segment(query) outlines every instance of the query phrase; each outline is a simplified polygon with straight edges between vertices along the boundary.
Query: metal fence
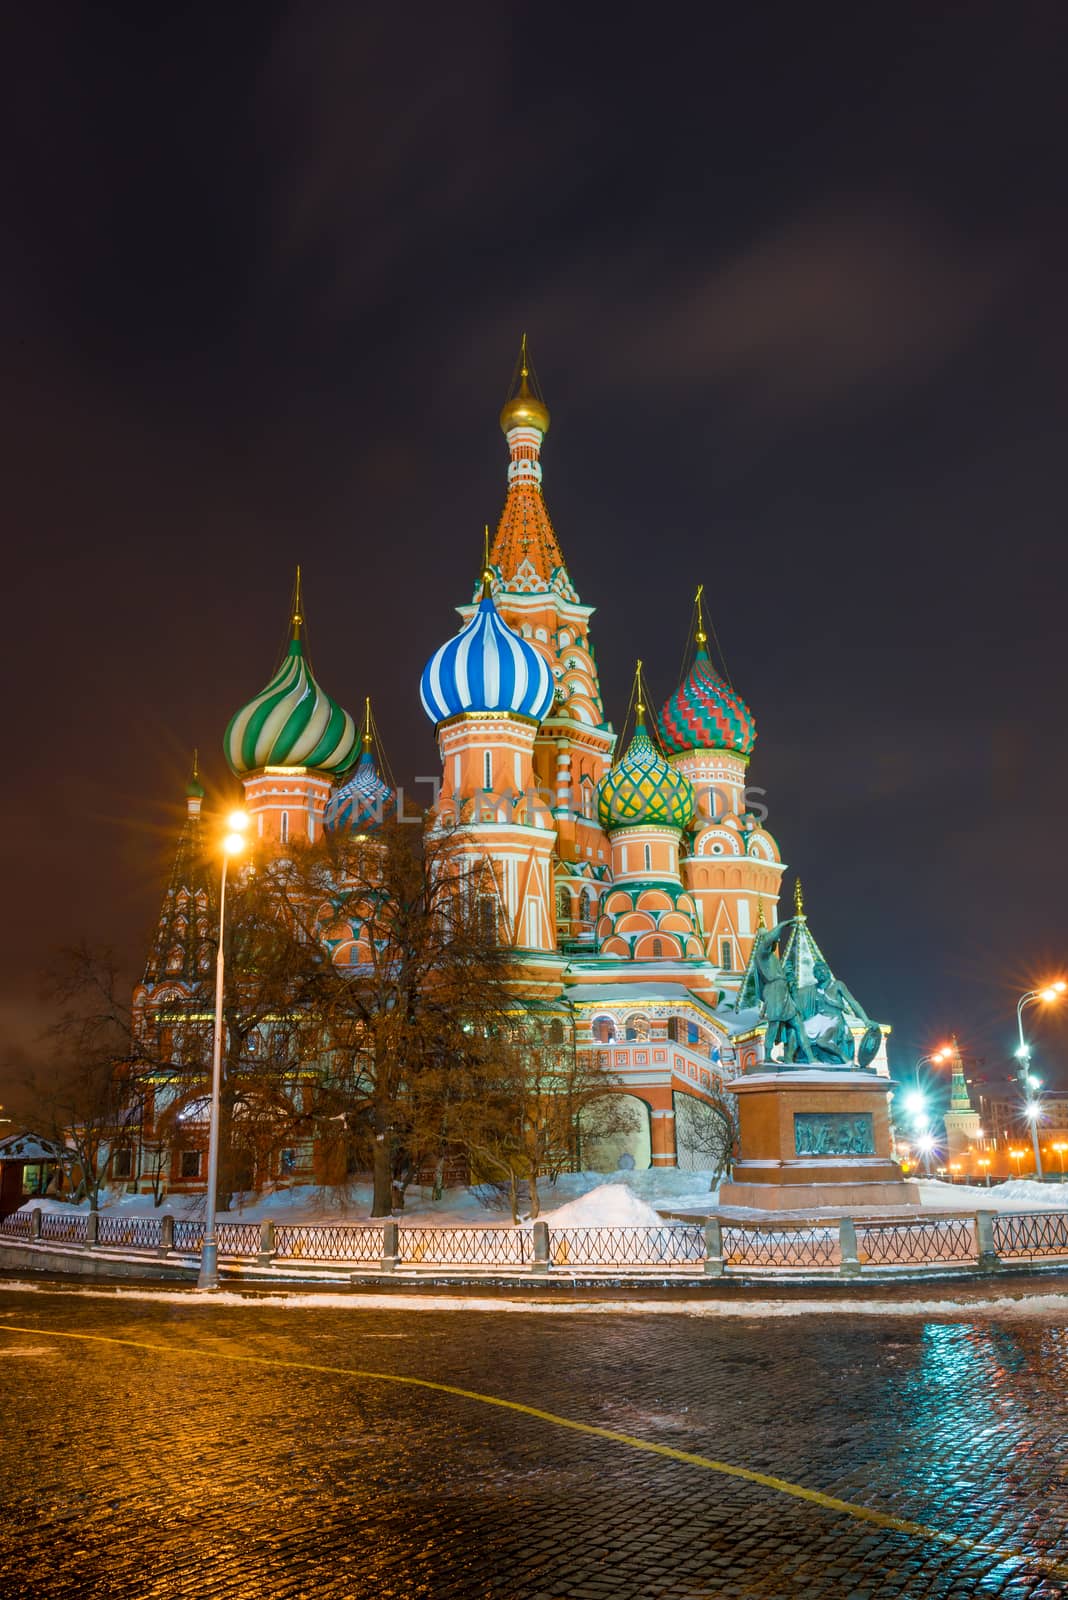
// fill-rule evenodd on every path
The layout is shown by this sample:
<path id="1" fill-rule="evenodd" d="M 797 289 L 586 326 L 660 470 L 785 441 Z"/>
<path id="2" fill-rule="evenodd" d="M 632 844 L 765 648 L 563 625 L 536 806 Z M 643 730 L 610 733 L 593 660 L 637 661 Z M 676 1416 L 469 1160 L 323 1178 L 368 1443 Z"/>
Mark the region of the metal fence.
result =
<path id="1" fill-rule="evenodd" d="M 1035 1213 L 1031 1214 L 995 1214 L 993 1222 L 993 1236 L 997 1254 L 1007 1259 L 1028 1259 L 1068 1255 L 1068 1213 Z"/>
<path id="2" fill-rule="evenodd" d="M 41 1214 L 40 1225 L 40 1237 L 43 1241 L 58 1243 L 85 1243 L 87 1237 L 88 1215 L 66 1215 L 62 1213 L 45 1212 Z"/>
<path id="3" fill-rule="evenodd" d="M 552 1265 L 563 1267 L 671 1266 L 701 1263 L 705 1260 L 705 1243 L 703 1227 L 691 1224 L 681 1224 L 673 1226 L 558 1228 L 548 1227 L 548 1255 Z"/>
<path id="4" fill-rule="evenodd" d="M 756 1228 L 731 1224 L 722 1227 L 724 1265 L 753 1267 L 804 1268 L 827 1268 L 837 1266 L 840 1260 L 838 1230 L 836 1225 L 802 1225 L 787 1228 L 779 1227 Z"/>
<path id="5" fill-rule="evenodd" d="M 432 1265 L 489 1267 L 528 1266 L 533 1260 L 531 1233 L 526 1229 L 503 1227 L 445 1229 L 405 1226 L 398 1229 L 398 1262 L 403 1266 Z"/>
<path id="6" fill-rule="evenodd" d="M 97 1232 L 97 1244 L 101 1246 L 123 1246 L 134 1249 L 159 1249 L 163 1238 L 163 1221 L 162 1217 L 112 1216 L 103 1213 L 98 1215 Z"/>
<path id="7" fill-rule="evenodd" d="M 858 1257 L 862 1265 L 918 1265 L 974 1261 L 977 1257 L 976 1225 L 973 1218 L 948 1217 L 902 1222 L 858 1222 L 857 1227 Z"/>
<path id="8" fill-rule="evenodd" d="M 449 1228 L 382 1222 L 350 1225 L 220 1221 L 216 1230 L 220 1258 L 280 1263 L 346 1264 L 390 1272 L 440 1268 L 537 1272 L 609 1271 L 627 1268 L 670 1271 L 683 1276 L 737 1274 L 756 1269 L 854 1275 L 867 1269 L 989 1266 L 1004 1261 L 1068 1258 L 1068 1211 L 1027 1213 L 955 1213 L 891 1219 L 816 1219 L 790 1224 L 729 1219 L 646 1227 L 554 1227 L 542 1221 L 520 1228 L 501 1226 Z M 196 1256 L 203 1246 L 203 1220 L 53 1212 L 30 1207 L 0 1220 L 0 1239 L 23 1243 Z"/>
<path id="9" fill-rule="evenodd" d="M 274 1232 L 274 1253 L 276 1258 L 286 1260 L 300 1259 L 312 1261 L 348 1261 L 364 1263 L 377 1263 L 383 1255 L 383 1225 L 326 1225 L 276 1224 Z"/>

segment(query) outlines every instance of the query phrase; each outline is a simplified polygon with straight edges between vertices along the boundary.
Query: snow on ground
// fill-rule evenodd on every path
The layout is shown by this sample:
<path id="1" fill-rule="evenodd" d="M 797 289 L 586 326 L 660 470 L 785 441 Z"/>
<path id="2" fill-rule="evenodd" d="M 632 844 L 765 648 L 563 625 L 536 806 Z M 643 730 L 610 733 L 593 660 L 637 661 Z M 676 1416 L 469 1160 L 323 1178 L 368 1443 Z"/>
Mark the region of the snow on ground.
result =
<path id="1" fill-rule="evenodd" d="M 711 1172 L 652 1169 L 608 1174 L 589 1172 L 564 1174 L 555 1182 L 538 1185 L 543 1217 L 551 1216 L 555 1226 L 594 1226 L 600 1223 L 591 1211 L 583 1221 L 557 1223 L 555 1212 L 595 1190 L 607 1187 L 620 1191 L 645 1207 L 643 1214 L 625 1223 L 612 1216 L 605 1225 L 658 1225 L 663 1220 L 654 1209 L 709 1208 L 715 1201 Z M 300 1185 L 236 1197 L 227 1220 L 257 1222 L 263 1220 L 325 1224 L 361 1223 L 369 1219 L 373 1194 L 370 1185 L 359 1184 L 343 1190 Z M 408 1189 L 403 1210 L 393 1213 L 402 1224 L 407 1221 L 444 1227 L 487 1227 L 511 1225 L 510 1209 L 487 1192 L 459 1187 L 448 1189 L 436 1203 L 430 1189 Z M 145 1215 L 195 1219 L 204 1213 L 204 1196 L 169 1196 L 158 1209 L 149 1195 L 129 1195 L 122 1191 L 103 1189 L 100 1198 L 100 1211 L 126 1217 Z M 45 1198 L 27 1201 L 22 1208 L 64 1213 L 87 1212 L 88 1204 Z"/>
<path id="2" fill-rule="evenodd" d="M 973 1299 L 810 1298 L 786 1300 L 740 1299 L 660 1300 L 656 1301 L 570 1298 L 548 1301 L 535 1297 L 491 1298 L 487 1296 L 320 1292 L 290 1293 L 245 1293 L 223 1290 L 201 1295 L 195 1289 L 107 1288 L 72 1288 L 15 1280 L 3 1284 L 4 1293 L 17 1292 L 30 1296 L 55 1294 L 123 1301 L 144 1301 L 182 1305 L 187 1312 L 199 1307 L 210 1313 L 215 1307 L 252 1307 L 258 1312 L 269 1308 L 290 1312 L 332 1310 L 364 1313 L 372 1311 L 494 1312 L 564 1316 L 587 1315 L 650 1315 L 700 1318 L 739 1317 L 759 1320 L 813 1315 L 921 1317 L 940 1321 L 1039 1317 L 1048 1322 L 1068 1319 L 1068 1295 L 1048 1291 Z M 0 1313 L 0 1334 L 13 1313 Z M 387 1337 L 402 1338 L 409 1335 L 393 1332 Z"/>
<path id="3" fill-rule="evenodd" d="M 555 1183 L 540 1184 L 541 1215 L 555 1226 L 639 1226 L 660 1224 L 663 1212 L 705 1215 L 717 1208 L 718 1195 L 710 1172 L 651 1169 L 607 1174 L 587 1172 L 562 1175 Z M 266 1220 L 328 1224 L 361 1223 L 369 1219 L 372 1197 L 369 1184 L 343 1190 L 298 1186 L 236 1196 L 227 1219 L 254 1222 Z M 911 1179 L 907 1183 L 928 1210 L 1068 1210 L 1068 1186 L 1015 1178 L 990 1187 Z M 446 1227 L 489 1227 L 510 1225 L 510 1210 L 486 1192 L 458 1187 L 449 1189 L 435 1202 L 430 1189 L 409 1188 L 403 1210 L 393 1213 L 399 1221 Z M 157 1209 L 150 1196 L 103 1189 L 100 1210 L 114 1215 L 200 1217 L 204 1210 L 204 1196 L 171 1196 Z M 23 1207 L 68 1214 L 88 1211 L 87 1201 L 74 1206 L 64 1201 L 46 1198 L 27 1201 Z M 765 1215 L 757 1210 L 730 1208 L 732 1217 L 755 1220 Z M 841 1206 L 804 1210 L 807 1216 L 840 1215 Z M 596 1192 L 597 1199 L 581 1207 L 577 1203 Z"/>
<path id="4" fill-rule="evenodd" d="M 545 1215 L 545 1219 L 555 1227 L 655 1227 L 663 1225 L 663 1220 L 658 1212 L 624 1183 L 613 1182 L 600 1185 L 574 1200 Z"/>
<path id="5" fill-rule="evenodd" d="M 1043 1209 L 1068 1210 L 1068 1189 L 1058 1183 L 1042 1183 L 1032 1179 L 1012 1179 L 990 1186 L 946 1183 L 940 1180 L 919 1180 L 920 1195 L 923 1205 L 951 1209 L 984 1209 L 1007 1210 Z"/>

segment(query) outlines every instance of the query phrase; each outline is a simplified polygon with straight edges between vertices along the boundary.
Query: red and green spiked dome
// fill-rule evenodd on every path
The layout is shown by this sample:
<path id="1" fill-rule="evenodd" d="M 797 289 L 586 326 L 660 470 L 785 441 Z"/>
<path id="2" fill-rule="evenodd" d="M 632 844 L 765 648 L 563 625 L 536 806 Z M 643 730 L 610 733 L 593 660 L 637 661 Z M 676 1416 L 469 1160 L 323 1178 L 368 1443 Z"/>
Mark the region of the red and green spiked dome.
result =
<path id="1" fill-rule="evenodd" d="M 281 665 L 268 684 L 233 716 L 224 735 L 224 753 L 233 772 L 240 775 L 269 766 L 306 767 L 329 773 L 343 773 L 352 766 L 360 750 L 361 738 L 351 716 L 322 689 L 312 674 L 301 638 L 303 623 L 298 570 L 290 644 Z"/>
<path id="2" fill-rule="evenodd" d="M 626 754 L 602 779 L 598 787 L 598 812 L 600 824 L 606 833 L 628 826 L 655 825 L 684 830 L 692 818 L 695 807 L 695 794 L 689 779 L 669 765 L 645 730 L 643 708 L 639 703 L 636 729 Z"/>
<path id="3" fill-rule="evenodd" d="M 707 652 L 707 638 L 700 609 L 701 590 L 698 590 L 697 650 L 692 666 L 680 686 L 662 707 L 657 719 L 657 726 L 664 749 L 671 755 L 696 750 L 725 750 L 748 756 L 752 752 L 756 738 L 756 724 L 751 710 L 742 698 L 717 672 Z"/>

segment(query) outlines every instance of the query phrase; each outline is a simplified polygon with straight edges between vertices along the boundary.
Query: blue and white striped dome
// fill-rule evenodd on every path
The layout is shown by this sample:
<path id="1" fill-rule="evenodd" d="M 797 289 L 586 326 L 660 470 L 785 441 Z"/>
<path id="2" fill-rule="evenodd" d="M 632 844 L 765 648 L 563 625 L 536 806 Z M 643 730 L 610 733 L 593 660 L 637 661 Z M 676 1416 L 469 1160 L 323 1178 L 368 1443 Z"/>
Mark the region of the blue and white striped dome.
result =
<path id="1" fill-rule="evenodd" d="M 482 597 L 474 617 L 458 634 L 435 652 L 423 670 L 420 688 L 421 701 L 428 717 L 436 724 L 463 712 L 505 711 L 541 722 L 554 702 L 555 685 L 545 656 L 502 621 L 490 594 Z"/>

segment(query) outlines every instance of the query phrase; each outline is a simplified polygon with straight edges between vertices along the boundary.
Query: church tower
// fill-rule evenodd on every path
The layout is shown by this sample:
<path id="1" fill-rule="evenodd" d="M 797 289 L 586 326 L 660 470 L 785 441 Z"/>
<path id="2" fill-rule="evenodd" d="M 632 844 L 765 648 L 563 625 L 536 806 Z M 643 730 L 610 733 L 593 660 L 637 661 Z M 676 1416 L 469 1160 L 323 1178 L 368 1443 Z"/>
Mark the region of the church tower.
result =
<path id="1" fill-rule="evenodd" d="M 627 957 L 637 960 L 705 959 L 694 900 L 683 888 L 680 876 L 681 836 L 694 815 L 694 790 L 688 778 L 667 763 L 646 731 L 640 660 L 635 675 L 635 733 L 625 755 L 600 782 L 598 793 L 598 819 L 611 844 L 612 885 L 606 895 L 598 928 L 598 943 L 602 954 Z"/>
<path id="2" fill-rule="evenodd" d="M 605 717 L 590 631 L 593 607 L 583 605 L 568 572 L 543 493 L 541 453 L 551 417 L 535 378 L 524 335 L 512 394 L 499 414 L 509 453 L 506 498 L 489 554 L 490 587 L 498 614 L 509 627 L 542 654 L 551 672 L 553 694 L 535 737 L 532 755 L 535 783 L 552 814 L 557 833 L 556 860 L 557 905 L 565 908 L 557 917 L 561 939 L 584 932 L 592 943 L 597 891 L 595 877 L 606 872 L 608 849 L 595 814 L 595 792 L 611 761 L 616 736 Z M 460 608 L 465 618 L 472 615 L 474 606 Z"/>
<path id="3" fill-rule="evenodd" d="M 696 809 L 682 870 L 684 882 L 698 903 L 706 952 L 727 988 L 737 987 L 747 965 L 758 924 L 775 925 L 783 865 L 776 842 L 746 800 L 747 767 L 756 739 L 756 723 L 746 702 L 717 671 L 710 658 L 704 618 L 702 584 L 695 598 L 694 658 L 679 687 L 662 707 L 657 720 L 659 735 L 672 767 L 691 781 L 696 795 Z"/>
<path id="4" fill-rule="evenodd" d="M 439 824 L 456 826 L 467 864 L 483 869 L 481 900 L 501 942 L 519 952 L 535 986 L 547 983 L 549 995 L 560 992 L 562 964 L 556 957 L 552 870 L 556 833 L 552 811 L 537 791 L 533 755 L 539 726 L 553 702 L 553 680 L 545 655 L 503 620 L 492 597 L 492 572 L 485 568 L 479 605 L 460 632 L 434 652 L 424 669 L 419 690 L 424 710 L 435 726 L 443 768 L 443 782 L 436 808 Z"/>
<path id="5" fill-rule="evenodd" d="M 246 805 L 256 836 L 280 846 L 297 839 L 315 840 L 322 832 L 325 813 L 335 781 L 346 776 L 360 755 L 361 739 L 351 716 L 322 690 L 312 673 L 305 649 L 301 575 L 298 566 L 290 625 L 290 639 L 283 661 L 267 685 L 232 717 L 224 738 L 224 751 L 232 771 L 243 781 Z"/>

